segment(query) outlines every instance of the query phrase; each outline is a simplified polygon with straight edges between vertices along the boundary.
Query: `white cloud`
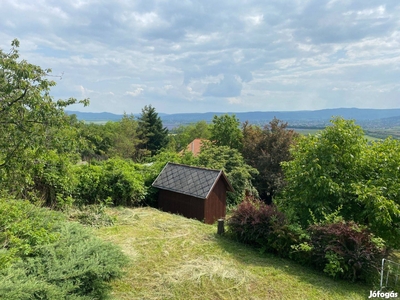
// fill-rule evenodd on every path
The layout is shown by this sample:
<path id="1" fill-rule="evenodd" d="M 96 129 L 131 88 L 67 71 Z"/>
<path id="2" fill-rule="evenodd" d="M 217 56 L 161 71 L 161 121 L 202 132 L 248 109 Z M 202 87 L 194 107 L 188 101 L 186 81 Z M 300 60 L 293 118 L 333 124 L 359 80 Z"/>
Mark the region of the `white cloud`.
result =
<path id="1" fill-rule="evenodd" d="M 245 17 L 245 20 L 251 24 L 252 25 L 257 26 L 255 25 L 260 25 L 263 21 L 264 20 L 264 16 L 263 14 L 259 14 L 257 15 L 250 15 Z"/>
<path id="2" fill-rule="evenodd" d="M 312 109 L 328 107 L 367 105 L 371 107 L 398 106 L 400 69 L 400 4 L 394 0 L 383 0 L 378 4 L 363 0 L 350 0 L 227 1 L 202 1 L 122 0 L 110 2 L 97 0 L 61 1 L 38 0 L 34 3 L 27 0 L 3 0 L 0 5 L 0 16 L 3 26 L 0 32 L 0 48 L 9 51 L 11 39 L 18 38 L 21 43 L 21 58 L 45 68 L 52 68 L 54 75 L 64 74 L 61 80 L 55 78 L 57 85 L 53 90 L 54 98 L 90 97 L 91 105 L 85 110 L 138 113 L 145 104 L 153 103 L 162 112 L 275 110 Z"/>
<path id="3" fill-rule="evenodd" d="M 144 90 L 145 89 L 138 87 L 140 88 L 137 88 L 133 91 L 126 91 L 125 94 L 133 97 L 136 97 L 142 94 Z"/>

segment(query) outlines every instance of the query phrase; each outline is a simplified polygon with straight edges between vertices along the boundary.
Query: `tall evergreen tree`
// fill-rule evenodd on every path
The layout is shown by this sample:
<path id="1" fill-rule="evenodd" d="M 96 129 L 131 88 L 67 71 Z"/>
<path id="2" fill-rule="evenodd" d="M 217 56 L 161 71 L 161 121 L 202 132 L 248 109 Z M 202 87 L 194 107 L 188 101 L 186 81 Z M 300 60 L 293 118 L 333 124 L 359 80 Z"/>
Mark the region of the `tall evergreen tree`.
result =
<path id="1" fill-rule="evenodd" d="M 140 125 L 138 126 L 139 132 L 139 136 L 142 141 L 142 145 L 144 149 L 149 150 L 152 156 L 157 153 L 157 151 L 166 146 L 168 142 L 168 129 L 163 126 L 162 121 L 155 109 L 155 108 L 150 105 L 148 107 L 147 105 L 142 109 L 142 113 L 138 120 Z"/>

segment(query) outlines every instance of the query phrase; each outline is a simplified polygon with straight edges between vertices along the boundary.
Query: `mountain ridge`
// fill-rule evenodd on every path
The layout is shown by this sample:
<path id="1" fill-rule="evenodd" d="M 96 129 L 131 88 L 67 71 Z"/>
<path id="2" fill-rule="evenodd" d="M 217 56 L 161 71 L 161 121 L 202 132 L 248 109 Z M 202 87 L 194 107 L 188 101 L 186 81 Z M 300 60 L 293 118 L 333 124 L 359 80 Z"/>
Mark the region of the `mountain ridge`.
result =
<path id="1" fill-rule="evenodd" d="M 219 116 L 225 114 L 234 115 L 238 118 L 240 122 L 248 121 L 255 124 L 264 124 L 269 122 L 275 117 L 285 122 L 288 122 L 289 126 L 295 126 L 307 124 L 310 126 L 323 126 L 327 124 L 332 117 L 338 116 L 347 119 L 353 119 L 360 124 L 370 124 L 370 127 L 375 127 L 379 124 L 384 124 L 388 127 L 392 121 L 396 123 L 400 117 L 400 108 L 388 109 L 383 109 L 345 108 L 334 108 L 330 109 L 290 111 L 263 111 L 241 112 L 217 112 L 195 113 L 182 113 L 172 114 L 158 113 L 165 126 L 172 128 L 181 124 L 187 124 L 196 122 L 203 120 L 210 123 L 215 115 Z M 124 116 L 107 112 L 98 113 L 92 112 L 65 111 L 68 115 L 75 114 L 79 120 L 91 122 L 98 121 L 118 121 Z M 132 114 L 137 117 L 141 114 Z M 384 122 L 380 121 L 385 118 Z"/>

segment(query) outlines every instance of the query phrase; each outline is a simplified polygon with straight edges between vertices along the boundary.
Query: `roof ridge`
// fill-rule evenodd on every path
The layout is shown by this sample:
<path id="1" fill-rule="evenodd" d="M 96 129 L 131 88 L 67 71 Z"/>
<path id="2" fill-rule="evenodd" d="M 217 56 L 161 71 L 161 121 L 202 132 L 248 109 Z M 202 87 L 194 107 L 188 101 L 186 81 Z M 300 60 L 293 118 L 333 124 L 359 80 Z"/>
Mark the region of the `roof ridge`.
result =
<path id="1" fill-rule="evenodd" d="M 194 166 L 182 164 L 171 162 L 167 162 L 166 166 L 168 164 L 172 164 L 174 165 L 186 167 L 199 169 L 201 170 L 212 171 L 223 172 L 223 170 L 221 169 L 213 169 L 205 167 Z"/>
<path id="2" fill-rule="evenodd" d="M 225 178 L 227 182 L 228 182 L 222 170 L 217 170 L 174 163 L 168 162 L 153 183 L 152 186 L 159 188 L 176 192 L 193 196 L 198 198 L 205 199 L 216 182 L 221 176 Z"/>

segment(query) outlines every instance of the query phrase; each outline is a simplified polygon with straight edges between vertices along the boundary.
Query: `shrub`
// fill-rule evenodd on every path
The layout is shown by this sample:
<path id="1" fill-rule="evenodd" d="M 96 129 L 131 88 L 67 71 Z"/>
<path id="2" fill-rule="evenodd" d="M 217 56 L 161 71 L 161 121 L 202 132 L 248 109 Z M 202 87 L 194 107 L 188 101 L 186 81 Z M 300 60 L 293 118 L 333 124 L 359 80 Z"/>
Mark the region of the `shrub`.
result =
<path id="1" fill-rule="evenodd" d="M 79 204 L 83 205 L 90 204 L 107 204 L 131 206 L 137 206 L 141 204 L 146 194 L 146 189 L 144 183 L 144 178 L 141 165 L 126 160 L 118 159 L 110 159 L 95 165 L 84 165 L 78 166 L 76 171 L 79 182 L 75 190 L 75 197 L 79 200 Z"/>
<path id="2" fill-rule="evenodd" d="M 54 226 L 65 219 L 63 215 L 46 209 L 41 209 L 31 204 L 27 201 L 19 200 L 19 201 L 0 198 L 0 270 L 8 266 L 17 260 L 22 257 L 26 257 L 30 255 L 35 255 L 36 247 L 37 246 L 53 242 L 59 237 L 59 233 L 54 230 Z"/>
<path id="3" fill-rule="evenodd" d="M 303 247 L 294 248 L 293 246 L 306 242 L 309 239 L 306 233 L 300 226 L 288 224 L 286 216 L 274 206 L 266 204 L 262 201 L 250 198 L 246 198 L 233 212 L 232 216 L 228 220 L 229 232 L 241 242 L 259 247 L 263 253 L 265 251 L 277 254 L 283 257 L 291 257 L 302 262 L 306 262 L 309 255 L 308 251 Z"/>
<path id="4" fill-rule="evenodd" d="M 277 254 L 282 257 L 288 257 L 302 264 L 310 264 L 317 269 L 333 277 L 354 281 L 376 282 L 381 262 L 388 254 L 383 240 L 374 236 L 369 230 L 353 222 L 346 222 L 342 221 L 337 211 L 329 215 L 324 214 L 325 221 L 310 226 L 306 231 L 296 224 L 289 224 L 284 214 L 278 211 L 276 207 L 267 205 L 259 200 L 246 199 L 236 209 L 228 220 L 229 232 L 239 241 L 261 248 L 261 250 Z"/>
<path id="5" fill-rule="evenodd" d="M 254 245 L 263 246 L 267 244 L 269 234 L 271 234 L 275 227 L 279 227 L 284 225 L 286 220 L 283 214 L 277 211 L 277 209 L 273 206 L 266 205 L 262 201 L 250 198 L 246 198 L 243 202 L 241 202 L 233 212 L 232 216 L 228 220 L 229 231 L 241 242 Z"/>
<path id="6" fill-rule="evenodd" d="M 270 251 L 282 257 L 290 258 L 302 264 L 308 265 L 312 248 L 309 243 L 309 237 L 308 233 L 297 224 L 292 224 L 286 223 L 281 226 L 275 223 L 273 225 L 273 230 L 268 237 L 268 246 L 271 250 Z"/>
<path id="7" fill-rule="evenodd" d="M 331 224 L 317 224 L 310 226 L 308 230 L 310 234 L 310 243 L 312 246 L 311 257 L 312 265 L 331 276 L 355 281 L 360 280 L 369 282 L 375 279 L 378 274 L 382 258 L 387 257 L 387 251 L 381 242 L 376 240 L 369 230 L 353 222 L 339 222 Z"/>
<path id="8" fill-rule="evenodd" d="M 0 199 L 0 211 L 2 218 L 0 218 L 1 239 L 0 258 L 0 299 L 104 299 L 109 288 L 108 281 L 121 276 L 121 268 L 126 262 L 126 258 L 118 248 L 97 238 L 87 229 L 76 223 L 68 223 L 62 214 L 36 207 L 28 202 Z"/>
<path id="9" fill-rule="evenodd" d="M 32 168 L 33 172 L 33 184 L 32 188 L 37 197 L 47 206 L 52 207 L 63 208 L 72 204 L 73 202 L 72 194 L 76 184 L 73 168 L 74 161 L 72 156 L 59 154 L 55 151 L 48 151 L 40 157 L 36 159 L 35 163 Z"/>

